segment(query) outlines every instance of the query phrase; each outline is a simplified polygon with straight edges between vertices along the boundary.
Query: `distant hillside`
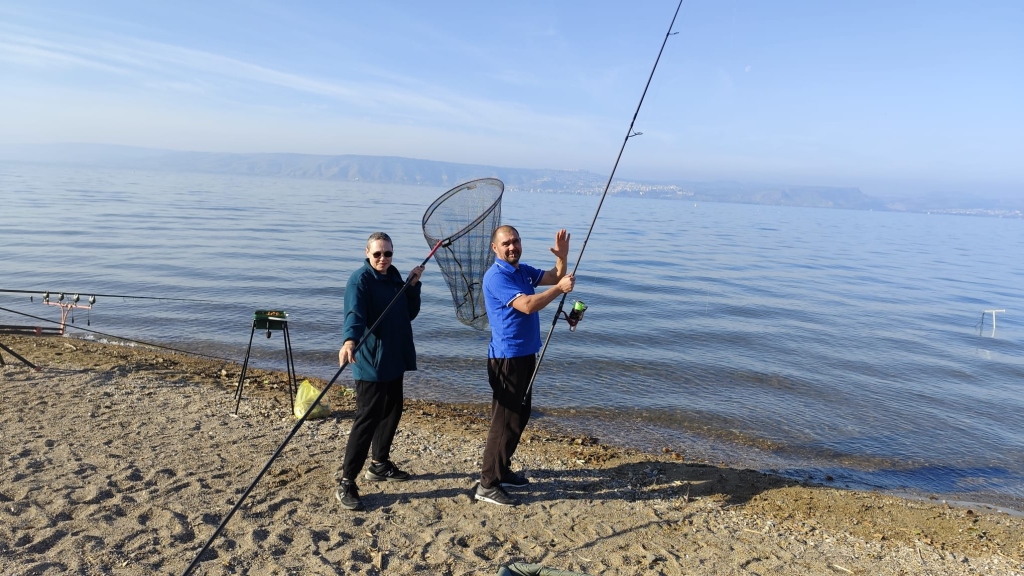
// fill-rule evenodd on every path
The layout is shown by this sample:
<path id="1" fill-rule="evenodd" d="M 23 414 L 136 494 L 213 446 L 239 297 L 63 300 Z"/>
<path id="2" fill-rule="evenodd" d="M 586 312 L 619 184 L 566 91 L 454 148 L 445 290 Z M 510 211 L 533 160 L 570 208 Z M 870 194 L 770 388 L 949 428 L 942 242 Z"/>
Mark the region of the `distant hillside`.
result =
<path id="1" fill-rule="evenodd" d="M 586 171 L 529 169 L 466 164 L 386 156 L 289 154 L 285 153 L 225 153 L 185 152 L 118 146 L 83 144 L 0 146 L 0 160 L 41 163 L 55 163 L 144 170 L 224 174 L 447 187 L 475 178 L 494 177 L 501 179 L 510 191 L 580 194 L 601 194 L 608 177 Z M 976 198 L 925 198 L 884 200 L 866 195 L 857 188 L 818 186 L 796 186 L 731 182 L 638 182 L 619 179 L 609 189 L 609 195 L 782 206 L 929 212 L 998 216 L 1024 217 L 1022 201 L 993 201 Z"/>
<path id="2" fill-rule="evenodd" d="M 242 154 L 232 153 L 183 152 L 103 145 L 63 144 L 17 147 L 0 147 L 0 158 L 28 162 L 65 163 L 145 170 L 244 175 L 446 187 L 474 178 L 493 177 L 501 179 L 510 191 L 580 194 L 601 194 L 608 177 L 581 170 L 552 170 L 497 167 L 383 156 L 343 155 L 334 156 L 279 153 Z M 883 208 L 878 201 L 866 196 L 856 189 L 821 187 L 798 187 L 744 184 L 729 182 L 705 183 L 658 183 L 615 180 L 609 190 L 610 195 L 656 198 L 686 199 L 698 201 L 847 208 Z"/>
<path id="3" fill-rule="evenodd" d="M 769 184 L 755 184 L 732 182 L 689 182 L 681 185 L 692 194 L 691 198 L 696 201 L 742 203 L 768 205 L 855 209 L 884 210 L 885 206 L 881 200 L 866 195 L 857 188 L 830 187 L 824 186 L 793 186 Z"/>
<path id="4" fill-rule="evenodd" d="M 509 187 L 560 192 L 572 192 L 580 183 L 601 180 L 598 176 L 584 172 L 509 168 L 414 159 L 386 156 L 338 155 L 333 156 L 283 153 L 229 153 L 183 152 L 118 146 L 79 144 L 0 146 L 0 160 L 42 163 L 70 164 L 147 170 L 349 181 L 444 187 L 475 178 L 498 177 Z"/>

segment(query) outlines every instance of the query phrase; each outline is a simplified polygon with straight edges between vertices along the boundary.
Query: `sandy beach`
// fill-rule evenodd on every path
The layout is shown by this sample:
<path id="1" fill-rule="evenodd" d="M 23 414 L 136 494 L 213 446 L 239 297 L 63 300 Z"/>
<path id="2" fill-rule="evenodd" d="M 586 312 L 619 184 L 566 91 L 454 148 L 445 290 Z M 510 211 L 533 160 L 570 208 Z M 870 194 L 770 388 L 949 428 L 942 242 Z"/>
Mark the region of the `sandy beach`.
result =
<path id="1" fill-rule="evenodd" d="M 358 513 L 343 510 L 333 496 L 354 406 L 352 392 L 336 384 L 326 397 L 333 415 L 304 425 L 204 556 L 195 574 L 496 574 L 500 565 L 520 561 L 593 574 L 838 574 L 895 575 L 1024 574 L 1024 518 L 983 506 L 950 505 L 938 499 L 921 501 L 806 484 L 747 470 L 736 470 L 688 460 L 670 448 L 649 455 L 607 445 L 595 439 L 530 426 L 515 460 L 532 484 L 515 492 L 524 504 L 511 509 L 472 500 L 487 424 L 485 408 L 408 400 L 392 458 L 416 477 L 406 483 L 359 482 L 367 511 Z M 42 369 L 35 372 L 4 351 L 1 370 L 0 574 L 181 574 L 294 425 L 283 374 L 253 369 L 237 416 L 232 414 L 239 365 L 151 349 L 60 338 L 1 336 L 1 341 Z"/>

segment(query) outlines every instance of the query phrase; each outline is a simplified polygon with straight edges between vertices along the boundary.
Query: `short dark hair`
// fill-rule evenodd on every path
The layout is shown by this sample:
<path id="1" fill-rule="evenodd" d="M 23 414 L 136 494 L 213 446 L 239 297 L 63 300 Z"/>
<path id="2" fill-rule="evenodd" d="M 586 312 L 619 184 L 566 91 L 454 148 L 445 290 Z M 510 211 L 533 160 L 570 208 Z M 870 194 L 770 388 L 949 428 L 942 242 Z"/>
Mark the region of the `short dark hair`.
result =
<path id="1" fill-rule="evenodd" d="M 510 231 L 515 232 L 516 235 L 519 235 L 518 230 L 510 225 L 502 225 L 497 227 L 492 234 L 491 239 L 491 243 L 493 244 L 499 232 L 505 232 Z"/>
<path id="2" fill-rule="evenodd" d="M 372 243 L 377 240 L 381 240 L 385 241 L 393 247 L 394 245 L 390 237 L 386 233 L 382 232 L 373 232 L 369 237 L 367 241 L 367 249 L 369 249 Z"/>

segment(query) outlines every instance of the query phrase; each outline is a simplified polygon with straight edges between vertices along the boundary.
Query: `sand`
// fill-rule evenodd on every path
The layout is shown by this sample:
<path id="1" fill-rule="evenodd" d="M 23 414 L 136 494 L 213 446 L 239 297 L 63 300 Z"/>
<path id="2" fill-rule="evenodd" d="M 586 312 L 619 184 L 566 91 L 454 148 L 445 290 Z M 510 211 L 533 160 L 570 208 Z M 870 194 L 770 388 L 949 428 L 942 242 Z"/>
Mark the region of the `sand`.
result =
<path id="1" fill-rule="evenodd" d="M 484 408 L 408 400 L 392 458 L 416 477 L 406 483 L 359 481 L 367 511 L 350 513 L 333 498 L 354 406 L 352 392 L 336 384 L 326 397 L 333 415 L 304 424 L 201 560 L 195 574 L 496 574 L 500 565 L 520 561 L 593 574 L 870 574 L 1024 574 L 1024 519 L 986 506 L 965 506 L 804 484 L 750 470 L 737 470 L 691 461 L 671 451 L 647 454 L 603 444 L 592 438 L 555 433 L 531 424 L 515 462 L 533 483 L 514 492 L 524 504 L 511 509 L 472 500 L 487 424 Z M 42 369 L 35 372 L 3 352 L 7 365 L 0 368 L 0 458 L 0 574 L 181 574 L 294 425 L 282 374 L 252 369 L 238 415 L 232 415 L 239 366 L 141 347 L 128 347 L 56 337 L 2 336 L 0 340 Z"/>

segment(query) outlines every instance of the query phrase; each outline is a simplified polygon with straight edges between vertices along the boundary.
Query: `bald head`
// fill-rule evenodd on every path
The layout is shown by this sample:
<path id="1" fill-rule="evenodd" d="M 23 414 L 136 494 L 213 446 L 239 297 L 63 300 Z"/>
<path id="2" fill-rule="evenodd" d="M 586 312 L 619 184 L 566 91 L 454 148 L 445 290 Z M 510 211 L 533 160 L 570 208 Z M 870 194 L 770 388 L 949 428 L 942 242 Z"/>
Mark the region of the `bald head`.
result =
<path id="1" fill-rule="evenodd" d="M 504 235 L 511 234 L 517 237 L 520 236 L 518 232 L 513 226 L 509 225 L 502 225 L 496 228 L 492 234 L 491 241 L 492 245 L 499 235 Z"/>

